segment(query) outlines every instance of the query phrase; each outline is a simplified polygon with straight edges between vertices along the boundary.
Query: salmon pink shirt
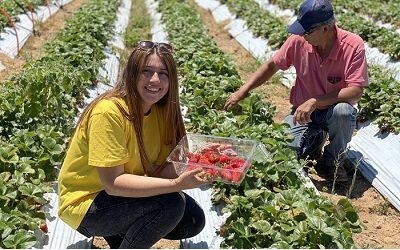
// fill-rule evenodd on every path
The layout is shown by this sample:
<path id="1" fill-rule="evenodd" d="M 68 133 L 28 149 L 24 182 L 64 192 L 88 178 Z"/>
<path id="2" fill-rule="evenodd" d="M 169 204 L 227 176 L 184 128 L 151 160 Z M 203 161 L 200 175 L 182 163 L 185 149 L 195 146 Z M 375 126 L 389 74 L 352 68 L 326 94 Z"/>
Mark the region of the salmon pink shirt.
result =
<path id="1" fill-rule="evenodd" d="M 313 97 L 326 94 L 332 91 L 350 86 L 358 86 L 362 87 L 368 85 L 368 78 L 367 65 L 364 44 L 363 40 L 358 36 L 352 33 L 336 27 L 337 33 L 337 39 L 334 44 L 328 57 L 324 60 L 322 60 L 315 48 L 301 36 L 297 35 L 290 36 L 280 49 L 276 52 L 272 59 L 280 70 L 285 70 L 293 65 L 296 70 L 296 78 L 291 89 L 290 98 L 291 104 L 296 107 Z M 350 104 L 355 105 L 359 100 Z M 320 106 L 319 109 L 329 108 Z"/>

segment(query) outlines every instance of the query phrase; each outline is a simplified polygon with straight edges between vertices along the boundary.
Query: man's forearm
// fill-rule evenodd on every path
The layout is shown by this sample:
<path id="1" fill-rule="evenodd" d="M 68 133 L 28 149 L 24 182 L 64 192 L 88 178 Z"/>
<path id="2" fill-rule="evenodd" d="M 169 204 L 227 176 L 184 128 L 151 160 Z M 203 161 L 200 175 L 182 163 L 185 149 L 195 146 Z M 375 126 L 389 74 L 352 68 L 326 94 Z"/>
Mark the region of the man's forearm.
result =
<path id="1" fill-rule="evenodd" d="M 348 103 L 357 102 L 361 97 L 363 92 L 363 88 L 361 87 L 351 86 L 346 88 L 345 88 L 328 93 L 328 94 L 315 97 L 317 106 L 327 106 L 332 105 L 336 103 L 343 102 L 350 102 Z"/>
<path id="2" fill-rule="evenodd" d="M 276 65 L 273 61 L 274 60 L 270 59 L 259 68 L 250 78 L 240 89 L 243 93 L 247 93 L 253 89 L 258 87 L 260 86 L 267 81 L 279 70 Z"/>

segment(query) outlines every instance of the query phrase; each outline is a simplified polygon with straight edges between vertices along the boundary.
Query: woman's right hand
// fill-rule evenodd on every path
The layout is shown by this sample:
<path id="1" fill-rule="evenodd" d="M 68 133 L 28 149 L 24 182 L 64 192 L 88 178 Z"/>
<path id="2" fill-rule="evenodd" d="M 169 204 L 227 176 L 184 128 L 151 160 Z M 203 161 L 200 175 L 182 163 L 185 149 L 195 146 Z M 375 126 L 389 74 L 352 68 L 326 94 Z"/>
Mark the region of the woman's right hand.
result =
<path id="1" fill-rule="evenodd" d="M 214 181 L 201 178 L 199 175 L 203 170 L 204 169 L 198 168 L 200 169 L 196 169 L 184 172 L 177 178 L 174 181 L 179 189 L 181 190 L 197 188 L 203 185 L 211 184 Z"/>

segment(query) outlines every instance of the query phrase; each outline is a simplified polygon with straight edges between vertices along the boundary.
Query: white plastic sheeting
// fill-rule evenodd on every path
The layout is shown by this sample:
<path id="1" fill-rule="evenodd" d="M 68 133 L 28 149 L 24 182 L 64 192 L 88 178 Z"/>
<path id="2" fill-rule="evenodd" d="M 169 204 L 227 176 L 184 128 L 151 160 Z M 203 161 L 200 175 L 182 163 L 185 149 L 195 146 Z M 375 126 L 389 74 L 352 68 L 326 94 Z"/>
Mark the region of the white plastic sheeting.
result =
<path id="1" fill-rule="evenodd" d="M 223 238 L 218 235 L 217 231 L 225 222 L 229 215 L 228 213 L 222 214 L 222 206 L 214 206 L 211 201 L 212 193 L 212 189 L 208 186 L 203 187 L 184 191 L 186 193 L 198 202 L 203 209 L 205 214 L 206 218 L 205 226 L 201 233 L 191 238 L 181 240 L 181 248 L 186 249 L 219 249 Z"/>
<path id="2" fill-rule="evenodd" d="M 361 159 L 359 167 L 360 170 L 367 180 L 371 182 L 374 187 L 378 189 L 381 194 L 385 197 L 400 211 L 400 134 L 384 133 L 379 132 L 379 127 L 371 122 L 360 124 L 360 127 L 357 133 L 352 139 L 350 146 L 349 156 L 357 161 Z"/>
<path id="3" fill-rule="evenodd" d="M 15 32 L 13 28 L 9 27 L 5 28 L 4 32 L 0 33 L 0 52 L 4 53 L 11 57 L 11 58 L 15 58 L 18 54 L 17 47 L 18 49 L 17 40 L 18 35 L 19 43 L 19 49 L 21 49 L 33 32 L 33 24 L 31 18 L 31 14 L 30 12 L 27 14 L 22 14 L 18 16 L 19 22 L 15 23 L 17 36 Z M 35 23 L 40 22 L 45 22 L 50 16 L 50 14 L 53 15 L 59 10 L 60 6 L 54 1 L 49 7 L 45 6 L 39 6 L 33 14 Z M 64 0 L 61 5 L 66 5 L 73 0 Z"/>
<path id="4" fill-rule="evenodd" d="M 212 13 L 214 18 L 216 22 L 220 22 L 230 20 L 230 21 L 225 27 L 228 31 L 231 36 L 236 40 L 255 58 L 259 61 L 263 62 L 273 56 L 274 52 L 268 44 L 268 40 L 260 37 L 256 37 L 248 28 L 245 21 L 241 19 L 230 13 L 229 9 L 223 4 L 222 4 L 217 0 L 195 0 L 196 4 L 203 8 L 208 10 Z M 294 67 L 291 67 L 290 69 L 283 72 L 282 82 L 286 87 L 290 88 L 296 76 Z M 281 15 L 287 15 L 287 13 L 283 13 Z M 222 12 L 218 10 L 224 10 Z"/>
<path id="5" fill-rule="evenodd" d="M 152 20 L 152 24 L 151 33 L 153 34 L 152 39 L 153 41 L 158 42 L 168 42 L 167 38 L 167 34 L 165 32 L 165 25 L 162 23 L 161 18 L 161 13 L 158 13 L 157 9 L 159 2 L 151 0 L 146 0 L 145 2 L 150 16 Z"/>
<path id="6" fill-rule="evenodd" d="M 377 65 L 382 67 L 387 68 L 393 73 L 393 77 L 399 82 L 400 82 L 400 61 L 393 61 L 390 57 L 390 56 L 381 52 L 376 48 L 372 48 L 368 46 L 369 45 L 365 43 L 367 61 L 369 65 Z"/>
<path id="7" fill-rule="evenodd" d="M 50 213 L 46 217 L 49 232 L 40 242 L 35 248 L 61 249 L 71 248 L 76 249 L 91 249 L 92 240 L 87 238 L 76 231 L 63 222 L 57 215 L 58 205 L 57 184 L 54 185 L 53 193 L 48 193 L 45 198 L 49 200 L 50 204 L 44 208 Z M 120 56 L 117 52 L 114 54 L 111 48 L 105 48 L 104 52 L 106 56 L 103 66 L 99 70 L 99 75 L 100 81 L 95 85 L 97 86 L 88 89 L 88 95 L 84 101 L 84 106 L 88 105 L 94 98 L 108 90 L 114 86 L 118 80 Z M 121 36 L 128 24 L 131 5 L 131 0 L 122 0 L 119 9 L 118 7 L 117 18 L 114 30 L 116 31 L 111 41 L 112 44 L 121 48 L 125 47 Z M 80 117 L 75 117 L 75 124 L 79 118 Z M 79 109 L 80 113 L 84 110 L 83 109 Z"/>
<path id="8" fill-rule="evenodd" d="M 129 23 L 130 9 L 131 9 L 132 1 L 128 0 L 122 0 L 120 5 L 117 11 L 117 14 L 118 18 L 115 25 L 115 34 L 112 39 L 112 45 L 118 47 L 116 48 L 124 49 L 125 47 L 124 41 L 122 36 L 126 29 Z"/>

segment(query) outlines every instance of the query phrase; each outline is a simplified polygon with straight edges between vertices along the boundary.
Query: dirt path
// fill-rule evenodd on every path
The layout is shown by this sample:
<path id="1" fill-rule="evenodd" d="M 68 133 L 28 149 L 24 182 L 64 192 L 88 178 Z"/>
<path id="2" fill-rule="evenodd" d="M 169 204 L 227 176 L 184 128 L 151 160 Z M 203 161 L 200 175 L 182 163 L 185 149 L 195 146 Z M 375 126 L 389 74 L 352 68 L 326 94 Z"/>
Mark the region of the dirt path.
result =
<path id="1" fill-rule="evenodd" d="M 355 183 L 353 191 L 351 193 L 350 201 L 356 209 L 361 220 L 364 226 L 364 230 L 359 234 L 354 234 L 353 238 L 358 248 L 400 248 L 400 213 L 391 206 L 364 177 L 358 174 Z M 236 63 L 236 67 L 244 81 L 257 69 L 257 64 L 253 57 L 230 36 L 224 28 L 224 24 L 217 24 L 210 13 L 195 5 L 192 0 L 191 1 L 201 15 L 203 22 L 207 27 L 211 36 L 212 36 L 220 48 L 234 59 Z M 274 120 L 278 122 L 290 111 L 290 105 L 288 100 L 289 94 L 289 90 L 285 87 L 279 84 L 278 80 L 272 79 L 270 84 L 265 84 L 256 90 L 264 94 L 266 100 L 277 106 L 277 114 Z M 331 194 L 332 184 L 321 179 L 317 176 L 311 176 L 313 183 L 322 194 L 328 197 L 335 202 L 347 195 L 351 182 L 343 186 L 336 186 L 335 194 Z"/>
<path id="2" fill-rule="evenodd" d="M 45 23 L 36 23 L 36 28 L 40 35 L 31 36 L 20 51 L 19 56 L 14 59 L 10 58 L 6 54 L 0 53 L 0 62 L 7 68 L 0 72 L 0 82 L 12 76 L 21 70 L 24 64 L 29 61 L 36 60 L 43 56 L 42 48 L 45 43 L 55 39 L 56 33 L 64 28 L 64 21 L 72 17 L 74 12 L 84 3 L 88 0 L 75 0 L 66 5 L 55 14 L 48 19 Z"/>

